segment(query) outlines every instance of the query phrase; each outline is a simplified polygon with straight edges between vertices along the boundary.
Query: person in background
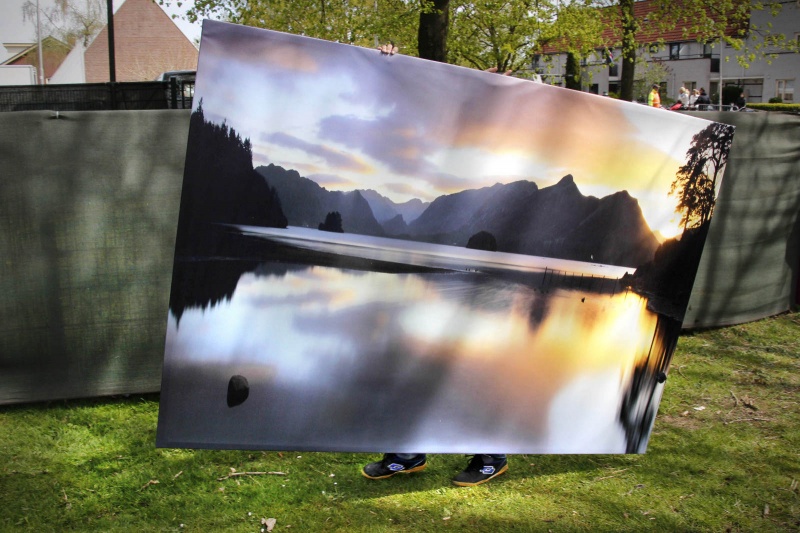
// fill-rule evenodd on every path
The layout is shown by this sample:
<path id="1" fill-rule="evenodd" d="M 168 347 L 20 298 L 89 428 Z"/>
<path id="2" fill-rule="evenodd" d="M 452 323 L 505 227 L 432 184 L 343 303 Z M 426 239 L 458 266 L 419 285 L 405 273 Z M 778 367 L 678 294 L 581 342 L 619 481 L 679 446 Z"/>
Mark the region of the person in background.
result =
<path id="1" fill-rule="evenodd" d="M 746 100 L 744 95 L 744 91 L 740 91 L 740 92 L 737 98 L 734 103 L 736 107 L 740 110 L 746 107 Z"/>
<path id="2" fill-rule="evenodd" d="M 690 96 L 689 97 L 689 106 L 690 108 L 694 108 L 696 101 L 699 96 L 699 92 L 698 89 L 693 89 Z"/>
<path id="3" fill-rule="evenodd" d="M 695 102 L 698 110 L 703 111 L 707 110 L 709 105 L 711 104 L 711 100 L 706 93 L 704 88 L 700 88 L 698 97 Z"/>
<path id="4" fill-rule="evenodd" d="M 681 103 L 682 107 L 689 107 L 690 94 L 688 90 L 684 87 L 680 87 L 679 91 L 678 100 Z"/>
<path id="5" fill-rule="evenodd" d="M 385 453 L 381 460 L 369 463 L 362 468 L 361 472 L 364 477 L 374 480 L 386 479 L 399 474 L 408 474 L 424 470 L 427 466 L 427 454 L 415 453 Z M 452 480 L 456 486 L 469 487 L 483 484 L 504 473 L 508 470 L 507 456 L 503 454 L 474 454 L 465 469 L 456 475 Z M 392 43 L 378 47 L 382 55 L 395 55 L 399 49 Z M 497 68 L 487 69 L 487 72 L 497 72 Z M 510 75 L 512 71 L 506 71 L 504 75 Z"/>
<path id="6" fill-rule="evenodd" d="M 653 84 L 650 92 L 648 96 L 648 106 L 660 108 L 661 106 L 661 101 L 659 91 L 660 86 L 657 84 Z"/>

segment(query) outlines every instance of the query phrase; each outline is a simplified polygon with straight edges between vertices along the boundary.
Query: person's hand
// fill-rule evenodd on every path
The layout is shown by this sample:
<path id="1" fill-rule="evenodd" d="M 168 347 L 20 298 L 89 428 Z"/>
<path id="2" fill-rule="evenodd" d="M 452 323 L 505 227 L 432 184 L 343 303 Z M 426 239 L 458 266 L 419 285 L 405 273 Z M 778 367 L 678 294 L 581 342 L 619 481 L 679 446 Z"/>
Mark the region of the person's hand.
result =
<path id="1" fill-rule="evenodd" d="M 498 67 L 493 67 L 486 69 L 485 72 L 496 73 L 498 73 Z M 511 76 L 512 72 L 512 70 L 508 70 L 501 74 L 507 76 Z"/>
<path id="2" fill-rule="evenodd" d="M 385 44 L 378 47 L 382 55 L 393 55 L 399 51 L 398 47 L 394 45 L 391 41 L 390 43 Z"/>

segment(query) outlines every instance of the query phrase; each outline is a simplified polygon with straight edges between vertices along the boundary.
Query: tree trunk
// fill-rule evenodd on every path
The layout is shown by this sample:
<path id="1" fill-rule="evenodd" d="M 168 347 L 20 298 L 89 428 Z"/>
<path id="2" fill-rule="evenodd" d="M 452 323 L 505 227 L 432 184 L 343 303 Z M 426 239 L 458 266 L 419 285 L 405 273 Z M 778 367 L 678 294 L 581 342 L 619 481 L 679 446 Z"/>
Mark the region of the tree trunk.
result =
<path id="1" fill-rule="evenodd" d="M 581 91 L 581 78 L 580 63 L 578 58 L 573 52 L 568 52 L 567 55 L 565 77 L 565 88 Z"/>
<path id="2" fill-rule="evenodd" d="M 620 95 L 620 100 L 633 101 L 634 95 L 634 84 L 636 53 L 636 44 L 635 37 L 637 26 L 634 16 L 634 0 L 620 0 L 619 4 L 621 9 L 623 34 L 622 41 L 622 65 Z"/>
<path id="3" fill-rule="evenodd" d="M 446 45 L 448 29 L 449 15 L 449 0 L 433 0 L 426 5 L 430 8 L 429 12 L 422 12 L 420 15 L 418 35 L 418 52 L 420 58 L 442 62 L 446 62 L 447 58 L 447 52 Z"/>

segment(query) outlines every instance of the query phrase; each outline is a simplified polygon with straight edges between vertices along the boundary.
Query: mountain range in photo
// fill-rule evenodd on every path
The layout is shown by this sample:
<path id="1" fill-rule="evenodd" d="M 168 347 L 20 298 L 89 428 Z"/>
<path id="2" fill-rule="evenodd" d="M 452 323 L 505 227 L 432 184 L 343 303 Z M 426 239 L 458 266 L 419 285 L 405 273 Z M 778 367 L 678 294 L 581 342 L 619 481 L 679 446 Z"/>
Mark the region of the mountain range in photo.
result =
<path id="1" fill-rule="evenodd" d="M 540 189 L 534 182 L 523 180 L 444 195 L 429 203 L 416 199 L 399 204 L 372 190 L 330 191 L 292 170 L 272 164 L 254 169 L 277 194 L 289 226 L 316 227 L 332 212 L 340 213 L 344 232 L 466 247 L 470 238 L 482 232 L 492 234 L 497 244 L 497 251 L 551 257 L 606 264 L 635 267 L 650 261 L 660 242 L 646 223 L 636 200 L 624 190 L 602 198 L 582 195 L 570 174 L 554 185 Z"/>

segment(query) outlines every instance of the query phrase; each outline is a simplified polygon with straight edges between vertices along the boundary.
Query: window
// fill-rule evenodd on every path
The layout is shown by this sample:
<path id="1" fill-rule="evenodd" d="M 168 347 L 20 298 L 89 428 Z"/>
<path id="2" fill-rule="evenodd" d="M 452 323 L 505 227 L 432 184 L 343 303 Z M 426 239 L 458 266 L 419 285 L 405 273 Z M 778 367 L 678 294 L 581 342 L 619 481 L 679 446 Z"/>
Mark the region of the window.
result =
<path id="1" fill-rule="evenodd" d="M 682 86 L 684 87 L 691 92 L 692 91 L 697 88 L 697 82 L 695 81 L 684 81 Z"/>
<path id="2" fill-rule="evenodd" d="M 703 47 L 703 57 L 706 58 L 710 58 L 712 57 L 713 49 L 713 45 L 711 44 L 704 44 Z"/>
<path id="3" fill-rule="evenodd" d="M 680 53 L 681 45 L 678 43 L 673 43 L 669 45 L 669 59 L 672 60 L 676 60 L 680 59 Z"/>
<path id="4" fill-rule="evenodd" d="M 609 65 L 609 77 L 619 77 L 619 66 L 616 64 L 613 64 Z"/>
<path id="5" fill-rule="evenodd" d="M 794 102 L 793 94 L 794 90 L 794 79 L 782 79 L 780 80 L 776 80 L 776 96 L 782 98 L 783 102 Z"/>

